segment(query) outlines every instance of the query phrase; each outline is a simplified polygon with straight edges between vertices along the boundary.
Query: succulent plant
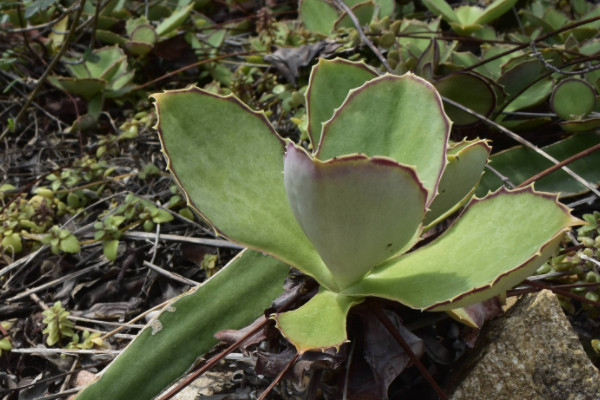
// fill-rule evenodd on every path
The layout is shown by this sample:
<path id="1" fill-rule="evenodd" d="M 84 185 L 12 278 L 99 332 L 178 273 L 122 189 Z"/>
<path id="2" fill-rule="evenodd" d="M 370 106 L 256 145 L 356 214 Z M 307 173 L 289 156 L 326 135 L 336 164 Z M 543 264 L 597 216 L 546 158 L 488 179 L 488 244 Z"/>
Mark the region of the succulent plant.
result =
<path id="1" fill-rule="evenodd" d="M 306 30 L 323 35 L 327 35 L 340 28 L 354 27 L 353 23 L 348 13 L 337 9 L 333 2 L 322 0 L 301 0 L 299 3 L 299 14 Z M 374 17 L 378 16 L 381 18 L 393 15 L 396 6 L 394 1 L 386 0 L 370 0 L 366 1 L 354 0 L 344 0 L 343 2 L 351 9 L 362 25 L 370 23 Z"/>
<path id="2" fill-rule="evenodd" d="M 233 324 L 221 321 L 230 311 L 232 321 L 241 322 L 240 313 L 250 312 L 248 290 L 252 291 L 253 310 L 273 297 L 288 264 L 314 278 L 321 285 L 317 294 L 299 309 L 274 315 L 280 332 L 301 352 L 338 347 L 347 341 L 346 318 L 351 307 L 370 296 L 391 299 L 420 310 L 451 311 L 496 296 L 531 275 L 557 248 L 564 232 L 580 222 L 551 194 L 536 192 L 531 186 L 516 190 L 501 189 L 481 199 L 470 199 L 491 151 L 485 139 L 449 143 L 451 124 L 443 109 L 440 96 L 431 84 L 413 74 L 380 76 L 366 65 L 337 59 L 332 61 L 321 60 L 313 69 L 306 94 L 308 129 L 312 151 L 278 135 L 263 112 L 255 112 L 233 96 L 220 96 L 194 87 L 155 94 L 160 139 L 171 171 L 192 206 L 222 236 L 248 248 L 200 288 L 172 303 L 105 372 L 102 379 L 81 394 L 80 400 L 110 393 L 111 398 L 128 398 L 130 391 L 152 373 L 154 386 L 145 388 L 146 397 L 167 385 L 186 369 L 207 347 L 214 331 Z M 437 238 L 433 229 L 467 203 L 459 218 Z M 133 376 L 131 362 L 140 362 L 148 368 Z M 427 244 L 420 243 L 424 235 L 432 236 Z M 238 300 L 231 305 L 232 286 Z M 150 356 L 146 350 L 150 345 L 157 350 Z M 166 361 L 174 364 L 163 372 Z M 214 287 L 223 284 L 222 293 Z"/>
<path id="3" fill-rule="evenodd" d="M 263 114 L 254 112 L 233 97 L 221 97 L 193 88 L 154 95 L 159 115 L 158 129 L 171 172 L 188 195 L 192 206 L 224 237 L 277 258 L 313 277 L 321 286 L 319 293 L 302 308 L 276 316 L 279 330 L 301 351 L 340 346 L 346 339 L 345 318 L 350 308 L 368 296 L 385 297 L 422 310 L 448 310 L 469 305 L 501 293 L 534 272 L 552 253 L 565 230 L 578 221 L 552 195 L 535 192 L 531 187 L 515 191 L 501 190 L 482 199 L 474 199 L 457 220 L 440 238 L 411 252 L 423 232 L 467 202 L 486 162 L 489 146 L 481 140 L 448 145 L 451 124 L 433 85 L 413 74 L 376 76 L 366 65 L 337 60 L 320 62 L 313 70 L 307 95 L 310 134 L 314 148 L 311 153 L 299 145 L 279 137 Z M 466 153 L 458 157 L 456 150 Z"/>
<path id="4" fill-rule="evenodd" d="M 461 6 L 454 10 L 443 0 L 423 0 L 423 4 L 433 13 L 440 16 L 447 21 L 454 31 L 460 34 L 469 35 L 481 29 L 487 24 L 496 19 L 511 9 L 517 0 L 497 0 L 488 5 L 485 9 L 477 6 Z"/>

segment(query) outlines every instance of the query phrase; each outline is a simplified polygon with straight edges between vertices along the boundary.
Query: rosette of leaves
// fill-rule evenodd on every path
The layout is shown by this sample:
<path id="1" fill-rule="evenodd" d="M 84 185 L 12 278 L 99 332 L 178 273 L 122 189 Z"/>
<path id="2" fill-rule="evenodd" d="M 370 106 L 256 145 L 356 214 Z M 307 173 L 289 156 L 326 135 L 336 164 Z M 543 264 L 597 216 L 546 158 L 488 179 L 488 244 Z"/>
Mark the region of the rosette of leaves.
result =
<path id="1" fill-rule="evenodd" d="M 423 4 L 433 13 L 442 17 L 451 27 L 458 34 L 470 35 L 483 29 L 485 25 L 493 21 L 511 9 L 518 0 L 496 0 L 484 8 L 477 6 L 470 6 L 464 5 L 454 9 L 444 0 L 423 0 Z"/>
<path id="2" fill-rule="evenodd" d="M 152 51 L 155 45 L 160 38 L 165 38 L 173 31 L 182 25 L 188 17 L 194 7 L 193 3 L 181 7 L 174 11 L 166 18 L 155 27 L 146 17 L 128 19 L 125 27 L 126 35 L 122 36 L 112 31 L 104 29 L 98 29 L 95 36 L 102 41 L 111 44 L 118 44 L 124 47 L 129 54 L 141 57 Z"/>
<path id="3" fill-rule="evenodd" d="M 80 243 L 76 236 L 71 233 L 68 229 L 61 229 L 59 226 L 55 225 L 49 230 L 48 234 L 42 237 L 41 242 L 46 245 L 50 246 L 52 253 L 59 254 L 59 252 L 74 253 L 78 253 L 80 250 Z"/>
<path id="4" fill-rule="evenodd" d="M 88 101 L 88 113 L 96 117 L 101 110 L 104 98 L 115 98 L 123 95 L 132 89 L 130 83 L 134 76 L 135 71 L 129 69 L 126 54 L 117 46 L 99 48 L 84 56 L 84 61 L 80 63 L 68 64 L 67 68 L 71 77 L 51 76 L 47 79 L 55 86 L 67 92 L 81 96 Z"/>
<path id="5" fill-rule="evenodd" d="M 242 293 L 252 290 L 252 298 L 265 298 L 263 286 L 276 285 L 282 269 L 277 265 L 290 265 L 314 278 L 321 285 L 317 294 L 300 308 L 273 316 L 280 331 L 301 353 L 338 347 L 347 341 L 346 318 L 350 308 L 371 296 L 391 299 L 416 309 L 435 311 L 459 309 L 497 295 L 531 275 L 558 247 L 563 233 L 579 222 L 553 195 L 537 192 L 531 187 L 511 191 L 502 189 L 481 199 L 470 199 L 491 151 L 483 139 L 449 144 L 451 123 L 444 112 L 440 96 L 430 83 L 412 74 L 379 76 L 364 64 L 338 60 L 320 62 L 313 68 L 306 94 L 308 129 L 312 151 L 278 135 L 263 112 L 253 111 L 234 96 L 220 96 L 194 87 L 154 95 L 159 118 L 157 126 L 168 166 L 192 206 L 220 235 L 249 248 L 191 295 L 172 303 L 177 319 L 166 310 L 158 320 L 161 332 L 147 328 L 80 398 L 84 400 L 109 389 L 112 398 L 124 398 L 148 376 L 165 387 L 176 377 L 172 367 L 168 379 L 162 371 L 166 362 L 175 362 L 171 349 L 188 348 L 194 344 L 183 342 L 181 330 L 188 330 L 188 342 L 214 335 L 216 326 L 204 324 L 197 314 L 198 310 L 211 323 L 224 309 L 206 296 L 215 281 L 224 286 L 219 302 L 230 296 L 229 284 Z M 468 203 L 458 219 L 441 235 L 423 246 L 419 243 L 424 233 Z M 152 358 L 153 368 L 132 376 L 128 366 L 143 359 L 143 364 Z M 235 319 L 250 299 L 239 294 L 231 316 Z M 180 312 L 180 306 L 204 297 L 201 307 Z M 256 277 L 266 271 L 274 271 L 258 285 Z M 157 348 L 151 358 L 145 349 L 156 344 Z M 182 374 L 192 363 L 177 367 Z M 201 353 L 186 352 L 188 357 L 199 357 Z"/>
<path id="6" fill-rule="evenodd" d="M 337 60 L 320 62 L 313 70 L 307 93 L 309 132 L 315 149 L 311 152 L 279 136 L 262 113 L 255 113 L 233 97 L 220 97 L 196 88 L 156 94 L 160 138 L 172 172 L 194 208 L 224 237 L 282 260 L 316 279 L 321 286 L 319 293 L 300 309 L 275 316 L 282 334 L 301 352 L 340 346 L 346 339 L 346 316 L 350 308 L 368 296 L 388 298 L 421 310 L 449 310 L 470 305 L 501 293 L 531 274 L 552 254 L 565 230 L 578 221 L 551 195 L 535 192 L 531 187 L 514 191 L 501 190 L 484 198 L 473 200 L 453 225 L 441 237 L 411 252 L 424 229 L 444 219 L 468 198 L 485 165 L 489 148 L 483 140 L 449 147 L 450 120 L 445 115 L 439 95 L 431 84 L 413 74 L 377 76 L 364 65 Z M 454 155 L 464 146 L 464 157 Z"/>
<path id="7" fill-rule="evenodd" d="M 72 338 L 76 333 L 73 331 L 74 323 L 66 318 L 71 314 L 63 308 L 61 302 L 57 301 L 51 308 L 42 312 L 44 317 L 43 322 L 48 326 L 41 332 L 48 335 L 46 340 L 47 346 L 52 346 L 59 342 L 65 338 Z"/>

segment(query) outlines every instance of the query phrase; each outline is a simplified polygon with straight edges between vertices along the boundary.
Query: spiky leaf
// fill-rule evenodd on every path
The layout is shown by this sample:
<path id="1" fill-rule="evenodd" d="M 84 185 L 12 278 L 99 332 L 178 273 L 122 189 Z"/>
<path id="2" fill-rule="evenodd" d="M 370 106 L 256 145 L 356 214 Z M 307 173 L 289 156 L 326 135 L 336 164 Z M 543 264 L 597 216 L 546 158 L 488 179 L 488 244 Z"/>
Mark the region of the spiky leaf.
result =
<path id="1" fill-rule="evenodd" d="M 283 336 L 295 346 L 300 355 L 308 350 L 315 350 L 335 347 L 337 348 L 347 341 L 346 326 L 347 313 L 353 305 L 360 303 L 363 299 L 359 297 L 349 297 L 321 288 L 319 292 L 307 303 L 295 310 L 276 315 L 277 326 Z"/>

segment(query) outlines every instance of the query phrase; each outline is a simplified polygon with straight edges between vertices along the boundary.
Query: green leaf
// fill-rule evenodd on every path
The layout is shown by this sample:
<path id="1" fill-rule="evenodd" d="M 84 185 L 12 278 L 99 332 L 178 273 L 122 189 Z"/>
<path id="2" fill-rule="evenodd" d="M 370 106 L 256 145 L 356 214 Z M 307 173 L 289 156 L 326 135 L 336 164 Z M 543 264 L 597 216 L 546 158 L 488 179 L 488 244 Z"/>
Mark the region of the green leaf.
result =
<path id="1" fill-rule="evenodd" d="M 80 244 L 78 238 L 71 234 L 70 235 L 60 241 L 60 243 L 59 247 L 61 251 L 69 253 L 78 253 L 80 250 Z"/>
<path id="2" fill-rule="evenodd" d="M 22 251 L 22 243 L 21 236 L 17 233 L 11 232 L 13 233 L 5 233 L 0 244 L 6 253 L 18 253 Z"/>
<path id="3" fill-rule="evenodd" d="M 154 223 L 158 223 L 158 224 L 172 221 L 174 219 L 173 215 L 166 210 L 161 208 L 160 210 L 159 208 L 157 214 L 152 216 L 152 220 Z"/>
<path id="4" fill-rule="evenodd" d="M 479 18 L 484 14 L 484 10 L 480 7 L 476 6 L 461 6 L 455 9 L 455 14 L 459 20 L 459 24 L 454 25 L 459 26 L 463 30 L 470 30 L 469 34 L 473 31 L 481 28 L 482 24 L 478 23 Z"/>
<path id="5" fill-rule="evenodd" d="M 52 346 L 59 342 L 59 332 L 57 328 L 55 328 L 46 333 L 49 335 L 48 336 L 46 340 L 46 342 L 48 346 Z"/>
<path id="6" fill-rule="evenodd" d="M 94 51 L 95 61 L 86 61 L 85 65 L 90 72 L 90 77 L 110 81 L 117 72 L 126 62 L 126 56 L 123 51 L 117 46 L 112 46 L 108 47 L 104 47 Z"/>
<path id="7" fill-rule="evenodd" d="M 374 0 L 377 5 L 379 9 L 379 18 L 382 18 L 386 16 L 392 17 L 396 8 L 396 4 L 395 0 Z"/>
<path id="8" fill-rule="evenodd" d="M 438 193 L 425 217 L 424 224 L 427 226 L 432 226 L 444 219 L 464 205 L 471 197 L 474 192 L 475 188 L 481 177 L 489 156 L 491 149 L 485 140 L 477 140 L 469 141 L 465 140 L 456 144 L 449 149 L 447 154 L 448 162 L 442 176 L 438 189 Z"/>
<path id="9" fill-rule="evenodd" d="M 592 132 L 600 129 L 600 118 L 591 118 L 587 119 L 566 121 L 560 123 L 561 128 L 567 132 L 573 133 Z"/>
<path id="10" fill-rule="evenodd" d="M 437 311 L 463 307 L 494 296 L 514 286 L 530 275 L 550 257 L 559 244 L 563 233 L 582 221 L 571 216 L 567 207 L 561 204 L 551 195 L 533 191 L 530 187 L 511 191 L 501 189 L 483 199 L 474 200 L 456 222 L 441 236 L 431 243 L 412 252 L 384 263 L 362 281 L 343 292 L 349 295 L 376 296 L 396 300 L 410 307 Z"/>
<path id="11" fill-rule="evenodd" d="M 550 94 L 552 90 L 553 84 L 552 80 L 549 78 L 547 79 L 543 79 L 533 84 L 521 93 L 504 108 L 504 111 L 509 112 L 516 111 L 525 108 L 534 106 L 544 101 Z"/>
<path id="12" fill-rule="evenodd" d="M 446 161 L 445 155 L 451 123 L 444 112 L 439 94 L 430 83 L 412 74 L 397 76 L 387 74 L 369 81 L 359 88 L 352 90 L 340 108 L 336 110 L 331 120 L 325 123 L 317 157 L 323 160 L 347 154 L 361 153 L 370 156 L 382 156 L 389 157 L 401 164 L 414 166 L 420 181 L 429 192 L 428 205 L 433 198 Z"/>
<path id="13" fill-rule="evenodd" d="M 467 73 L 456 73 L 448 75 L 435 82 L 434 85 L 441 95 L 457 102 L 468 108 L 481 114 L 487 116 L 493 111 L 496 103 L 496 97 L 494 92 L 489 83 L 479 75 L 475 73 L 469 72 Z M 479 121 L 479 119 L 451 105 L 445 105 L 445 109 L 450 119 L 457 125 L 466 125 Z"/>
<path id="14" fill-rule="evenodd" d="M 145 43 L 151 45 L 151 46 L 155 44 L 158 38 L 155 30 L 153 26 L 149 24 L 140 24 L 133 30 L 130 36 L 131 40 L 135 42 L 140 42 Z"/>
<path id="15" fill-rule="evenodd" d="M 350 8 L 351 10 L 358 20 L 361 26 L 368 24 L 372 21 L 375 11 L 375 3 L 370 0 L 361 2 L 351 6 Z M 335 30 L 342 28 L 355 28 L 354 23 L 350 17 L 346 12 L 343 12 L 336 21 L 333 28 Z"/>
<path id="16" fill-rule="evenodd" d="M 180 26 L 186 20 L 194 6 L 194 2 L 191 2 L 190 4 L 177 10 L 159 24 L 156 29 L 157 36 L 162 36 L 174 30 Z"/>
<path id="17" fill-rule="evenodd" d="M 125 46 L 126 50 L 131 54 L 139 56 L 142 56 L 149 53 L 152 49 L 153 45 L 150 44 L 145 42 L 137 41 L 126 41 Z"/>
<path id="18" fill-rule="evenodd" d="M 277 327 L 285 338 L 295 346 L 299 354 L 303 354 L 305 351 L 332 348 L 338 348 L 347 341 L 346 326 L 347 314 L 351 307 L 363 301 L 363 298 L 346 296 L 321 288 L 319 292 L 308 302 L 298 309 L 276 315 Z"/>
<path id="19" fill-rule="evenodd" d="M 118 240 L 106 240 L 102 242 L 103 248 L 103 252 L 106 258 L 111 261 L 115 261 L 117 257 L 117 253 L 119 242 Z"/>
<path id="20" fill-rule="evenodd" d="M 553 163 L 532 150 L 521 146 L 517 146 L 498 153 L 492 156 L 489 164 L 516 185 L 552 166 Z M 600 134 L 587 133 L 573 135 L 568 138 L 543 148 L 548 153 L 560 161 L 600 143 Z M 587 192 L 587 188 L 576 181 L 572 177 L 562 170 L 557 170 L 535 182 L 535 187 L 539 190 L 551 192 L 560 192 L 561 197 L 571 196 Z M 569 164 L 569 168 L 593 184 L 600 184 L 600 152 L 595 152 Z M 486 170 L 476 191 L 477 196 L 485 195 L 489 190 L 495 190 L 503 185 L 502 180 L 490 171 Z"/>
<path id="21" fill-rule="evenodd" d="M 163 150 L 168 159 L 168 167 L 185 193 L 190 204 L 201 216 L 212 224 L 219 234 L 247 247 L 266 252 L 314 277 L 322 284 L 331 288 L 334 284 L 330 274 L 313 246 L 301 230 L 289 206 L 283 182 L 283 141 L 274 130 L 263 113 L 254 112 L 233 96 L 223 97 L 195 88 L 153 95 L 159 118 L 158 127 Z"/>
<path id="22" fill-rule="evenodd" d="M 353 62 L 338 58 L 331 60 L 321 59 L 312 69 L 306 95 L 306 105 L 309 122 L 308 131 L 311 142 L 315 150 L 319 143 L 321 136 L 322 124 L 331 118 L 335 109 L 341 105 L 351 89 L 361 86 L 367 81 L 376 77 L 377 73 L 363 62 Z"/>
<path id="23" fill-rule="evenodd" d="M 442 18 L 448 22 L 460 23 L 458 18 L 452 9 L 445 0 L 422 0 L 423 4 L 433 13 L 438 16 L 442 16 Z"/>
<path id="24" fill-rule="evenodd" d="M 128 40 L 124 37 L 111 31 L 99 29 L 97 29 L 96 32 L 96 38 L 101 41 L 110 44 L 117 44 L 122 45 Z"/>
<path id="25" fill-rule="evenodd" d="M 313 159 L 302 149 L 290 143 L 287 148 L 284 170 L 286 192 L 294 214 L 305 234 L 311 241 L 332 273 L 339 288 L 344 288 L 360 279 L 373 267 L 404 249 L 418 233 L 424 215 L 427 192 L 420 183 L 413 169 L 383 158 L 371 158 L 361 155 L 349 155 L 325 162 Z"/>
<path id="26" fill-rule="evenodd" d="M 312 32 L 324 35 L 328 35 L 333 29 L 335 23 L 338 17 L 338 13 L 335 7 L 331 5 L 327 2 L 322 0 L 301 0 L 299 6 L 299 13 L 303 22 L 305 29 Z"/>
<path id="27" fill-rule="evenodd" d="M 502 74 L 498 80 L 498 83 L 503 86 L 508 96 L 507 99 L 511 101 L 519 95 L 545 72 L 545 67 L 536 60 L 530 60 L 518 64 L 512 67 Z"/>
<path id="28" fill-rule="evenodd" d="M 553 109 L 558 116 L 564 120 L 579 119 L 592 111 L 596 103 L 596 95 L 594 89 L 585 80 L 574 78 L 567 78 L 558 83 L 555 88 L 550 101 Z"/>
<path id="29" fill-rule="evenodd" d="M 515 4 L 518 0 L 497 0 L 485 8 L 484 12 L 478 17 L 475 23 L 483 25 L 488 24 L 501 16 L 510 10 Z"/>
<path id="30" fill-rule="evenodd" d="M 88 100 L 105 89 L 107 82 L 101 79 L 91 78 L 80 78 L 58 77 L 49 76 L 48 80 L 50 83 L 59 88 L 73 94 L 80 95 Z"/>
<path id="31" fill-rule="evenodd" d="M 5 337 L 1 339 L 0 340 L 0 355 L 2 355 L 2 351 L 8 351 L 12 349 L 12 345 L 10 339 L 10 337 Z"/>
<path id="32" fill-rule="evenodd" d="M 238 255 L 225 267 L 202 285 L 179 297 L 165 308 L 155 321 L 151 322 L 103 372 L 101 378 L 83 390 L 76 399 L 81 400 L 109 399 L 114 400 L 148 400 L 155 396 L 188 370 L 196 360 L 218 342 L 213 336 L 218 330 L 242 328 L 262 314 L 283 290 L 282 286 L 290 267 L 275 259 L 247 249 Z"/>

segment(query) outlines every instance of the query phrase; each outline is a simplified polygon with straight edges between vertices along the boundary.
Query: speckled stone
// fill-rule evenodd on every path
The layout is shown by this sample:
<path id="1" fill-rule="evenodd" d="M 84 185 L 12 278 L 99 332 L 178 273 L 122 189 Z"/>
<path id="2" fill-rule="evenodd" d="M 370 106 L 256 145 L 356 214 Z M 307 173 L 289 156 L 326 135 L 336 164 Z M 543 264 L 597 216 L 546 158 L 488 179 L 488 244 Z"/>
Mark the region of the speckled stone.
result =
<path id="1" fill-rule="evenodd" d="M 551 291 L 545 290 L 538 293 L 524 296 L 502 317 L 488 323 L 484 328 L 479 338 L 474 351 L 467 357 L 457 373 L 450 379 L 446 390 L 452 400 L 474 399 L 489 400 L 541 399 L 548 400 L 600 400 L 600 372 L 590 361 L 562 310 L 556 297 Z"/>
<path id="2" fill-rule="evenodd" d="M 213 398 L 214 395 L 221 399 L 220 393 L 227 391 L 233 386 L 232 380 L 233 372 L 216 372 L 208 371 L 195 380 L 189 385 L 185 387 L 182 391 L 173 397 L 174 400 L 195 400 L 204 397 L 208 397 Z"/>

